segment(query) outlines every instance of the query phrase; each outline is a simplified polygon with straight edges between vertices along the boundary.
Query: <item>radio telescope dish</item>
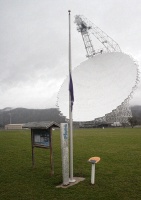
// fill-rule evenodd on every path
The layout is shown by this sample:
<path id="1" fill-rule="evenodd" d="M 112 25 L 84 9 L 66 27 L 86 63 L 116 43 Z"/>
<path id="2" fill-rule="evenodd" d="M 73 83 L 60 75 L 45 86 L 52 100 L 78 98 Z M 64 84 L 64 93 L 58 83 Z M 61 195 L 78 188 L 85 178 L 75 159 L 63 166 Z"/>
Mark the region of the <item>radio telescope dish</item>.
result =
<path id="1" fill-rule="evenodd" d="M 128 55 L 121 52 L 113 52 L 109 53 L 98 54 L 95 56 L 90 58 L 82 63 L 72 71 L 72 75 L 74 91 L 73 121 L 90 121 L 103 116 L 108 113 L 115 109 L 126 99 L 130 97 L 130 95 L 133 91 L 134 86 L 136 85 L 137 73 L 137 66 L 134 62 L 132 58 Z M 68 91 L 69 79 L 68 76 L 63 83 L 58 94 L 58 106 L 61 114 L 69 118 L 69 93 Z"/>

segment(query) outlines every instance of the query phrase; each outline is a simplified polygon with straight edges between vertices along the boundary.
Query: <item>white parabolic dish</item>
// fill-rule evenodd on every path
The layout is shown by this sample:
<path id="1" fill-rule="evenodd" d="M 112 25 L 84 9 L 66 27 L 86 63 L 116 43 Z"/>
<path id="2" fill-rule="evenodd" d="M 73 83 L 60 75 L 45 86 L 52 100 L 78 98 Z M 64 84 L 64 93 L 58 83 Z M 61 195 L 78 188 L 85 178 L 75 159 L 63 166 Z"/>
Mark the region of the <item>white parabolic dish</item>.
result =
<path id="1" fill-rule="evenodd" d="M 121 52 L 114 52 L 108 53 L 99 54 L 87 60 L 82 63 L 72 71 L 72 75 L 74 91 L 73 119 L 75 121 L 90 121 L 96 118 L 101 117 L 115 109 L 127 98 L 128 98 L 132 91 L 136 81 L 137 75 L 137 66 L 131 57 Z M 58 94 L 58 106 L 61 114 L 67 118 L 69 118 L 69 92 L 68 90 L 69 80 L 70 79 L 66 78 L 62 85 Z"/>

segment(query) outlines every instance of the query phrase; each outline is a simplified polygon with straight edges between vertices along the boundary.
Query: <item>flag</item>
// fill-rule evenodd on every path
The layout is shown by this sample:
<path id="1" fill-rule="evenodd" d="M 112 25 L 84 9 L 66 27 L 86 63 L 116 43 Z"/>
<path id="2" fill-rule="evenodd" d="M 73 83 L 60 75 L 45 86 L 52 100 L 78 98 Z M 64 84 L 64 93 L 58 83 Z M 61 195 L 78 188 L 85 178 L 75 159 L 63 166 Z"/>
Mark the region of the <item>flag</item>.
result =
<path id="1" fill-rule="evenodd" d="M 70 98 L 71 104 L 71 113 L 72 111 L 74 100 L 74 96 L 73 87 L 73 83 L 71 73 L 70 74 L 69 87 Z"/>

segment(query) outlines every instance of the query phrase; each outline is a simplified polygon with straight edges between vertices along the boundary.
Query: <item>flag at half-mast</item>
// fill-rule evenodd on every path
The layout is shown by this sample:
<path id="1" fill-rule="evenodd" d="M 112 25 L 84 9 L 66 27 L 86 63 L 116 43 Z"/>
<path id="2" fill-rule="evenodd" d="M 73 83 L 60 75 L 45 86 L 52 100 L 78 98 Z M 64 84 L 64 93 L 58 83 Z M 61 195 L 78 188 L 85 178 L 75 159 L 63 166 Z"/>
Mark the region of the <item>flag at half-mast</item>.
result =
<path id="1" fill-rule="evenodd" d="M 70 95 L 71 107 L 71 112 L 72 112 L 74 100 L 74 94 L 73 87 L 73 83 L 71 73 L 69 73 L 70 78 L 69 83 L 69 91 Z"/>

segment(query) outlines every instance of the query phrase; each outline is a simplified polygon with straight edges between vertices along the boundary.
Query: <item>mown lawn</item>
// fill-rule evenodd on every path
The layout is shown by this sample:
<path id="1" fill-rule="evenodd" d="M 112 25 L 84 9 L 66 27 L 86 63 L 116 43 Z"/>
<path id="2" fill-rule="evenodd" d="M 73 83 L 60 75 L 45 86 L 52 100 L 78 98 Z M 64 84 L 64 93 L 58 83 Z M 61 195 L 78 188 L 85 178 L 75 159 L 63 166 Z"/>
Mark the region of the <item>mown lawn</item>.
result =
<path id="1" fill-rule="evenodd" d="M 86 178 L 83 182 L 66 189 L 56 188 L 62 181 L 61 155 L 60 142 L 60 135 L 59 130 L 53 131 L 54 172 L 54 176 L 50 176 L 49 150 L 35 148 L 35 169 L 32 169 L 31 164 L 31 151 L 30 130 L 13 131 L 0 131 L 0 200 L 7 200 L 63 200 L 76 199 L 89 200 L 93 199 L 100 200 L 141 200 L 141 128 L 112 128 L 110 129 L 80 129 L 74 131 L 74 176 Z M 91 164 L 86 161 L 93 156 L 99 156 L 101 160 L 96 166 L 96 180 L 95 185 L 90 185 Z"/>

